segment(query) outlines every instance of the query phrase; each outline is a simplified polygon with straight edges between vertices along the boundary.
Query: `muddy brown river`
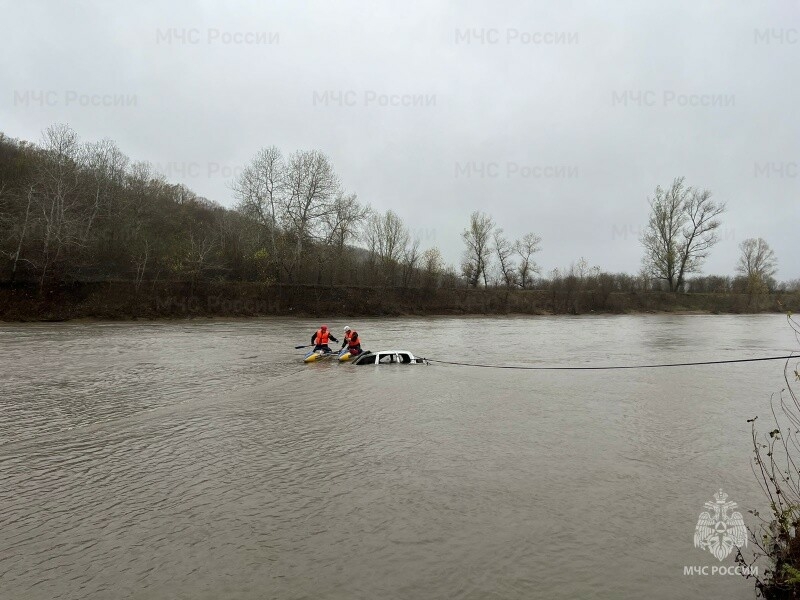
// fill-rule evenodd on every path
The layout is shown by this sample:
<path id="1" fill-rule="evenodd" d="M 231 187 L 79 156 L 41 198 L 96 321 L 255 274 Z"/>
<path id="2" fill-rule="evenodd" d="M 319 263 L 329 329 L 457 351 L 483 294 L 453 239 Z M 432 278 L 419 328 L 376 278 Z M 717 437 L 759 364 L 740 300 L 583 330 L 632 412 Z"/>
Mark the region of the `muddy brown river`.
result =
<path id="1" fill-rule="evenodd" d="M 721 561 L 692 543 L 698 516 L 721 487 L 751 524 L 747 509 L 767 507 L 752 473 L 749 418 L 761 414 L 766 428 L 770 395 L 784 387 L 782 361 L 680 368 L 610 371 L 534 371 L 487 369 L 438 364 L 365 367 L 331 363 L 304 365 L 293 346 L 306 343 L 319 323 L 295 319 L 110 323 L 0 324 L 0 599 L 310 599 L 753 598 L 753 583 L 735 575 L 684 575 L 685 566 L 733 566 L 733 555 Z M 736 316 L 645 315 L 596 317 L 367 319 L 329 322 L 338 338 L 344 325 L 356 327 L 368 349 L 408 349 L 416 355 L 453 361 L 544 366 L 615 365 L 725 359 L 783 354 L 797 344 L 782 315 Z"/>

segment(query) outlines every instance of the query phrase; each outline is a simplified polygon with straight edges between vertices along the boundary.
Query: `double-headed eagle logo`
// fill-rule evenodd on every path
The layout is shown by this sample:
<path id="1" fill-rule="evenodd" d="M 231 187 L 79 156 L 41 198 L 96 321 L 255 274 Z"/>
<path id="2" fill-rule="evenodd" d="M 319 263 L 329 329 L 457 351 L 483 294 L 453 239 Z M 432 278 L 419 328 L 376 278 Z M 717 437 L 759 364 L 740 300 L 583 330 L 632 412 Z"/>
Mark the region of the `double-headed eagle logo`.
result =
<path id="1" fill-rule="evenodd" d="M 709 510 L 700 514 L 695 530 L 694 539 L 694 546 L 709 551 L 720 561 L 724 560 L 732 551 L 734 547 L 747 547 L 747 531 L 741 513 L 736 511 L 728 512 L 737 507 L 737 503 L 726 501 L 728 496 L 721 489 L 714 496 L 715 502 L 707 502 L 703 505 Z"/>

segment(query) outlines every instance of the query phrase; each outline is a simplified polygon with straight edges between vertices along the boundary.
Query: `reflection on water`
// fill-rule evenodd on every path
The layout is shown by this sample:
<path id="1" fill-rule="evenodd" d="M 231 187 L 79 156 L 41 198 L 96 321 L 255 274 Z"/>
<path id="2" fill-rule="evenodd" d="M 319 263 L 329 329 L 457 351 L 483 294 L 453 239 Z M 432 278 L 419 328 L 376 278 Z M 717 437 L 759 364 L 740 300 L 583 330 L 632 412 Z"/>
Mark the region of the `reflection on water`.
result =
<path id="1" fill-rule="evenodd" d="M 331 363 L 303 365 L 293 346 L 304 343 L 318 324 L 296 319 L 148 323 L 0 325 L 0 580 L 3 598 L 487 598 L 664 598 L 753 597 L 752 584 L 737 578 L 684 577 L 683 565 L 709 564 L 710 556 L 692 547 L 694 525 L 705 501 L 721 486 L 744 511 L 764 504 L 749 469 L 749 430 L 745 419 L 766 412 L 769 395 L 782 387 L 781 362 L 666 370 L 582 372 L 503 371 L 446 366 L 355 367 Z M 572 318 L 387 319 L 356 322 L 367 348 L 406 348 L 421 356 L 492 363 L 575 365 L 663 362 L 765 355 L 794 344 L 782 316 L 628 316 Z"/>

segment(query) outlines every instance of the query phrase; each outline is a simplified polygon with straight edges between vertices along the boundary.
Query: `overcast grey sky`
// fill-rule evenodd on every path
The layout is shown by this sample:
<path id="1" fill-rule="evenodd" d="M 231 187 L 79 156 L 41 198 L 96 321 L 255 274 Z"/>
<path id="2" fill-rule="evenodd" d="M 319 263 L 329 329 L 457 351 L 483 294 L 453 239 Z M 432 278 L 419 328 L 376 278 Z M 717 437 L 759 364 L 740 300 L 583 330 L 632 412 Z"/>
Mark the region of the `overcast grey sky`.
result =
<path id="1" fill-rule="evenodd" d="M 648 216 L 647 197 L 679 175 L 728 204 L 718 244 L 706 264 L 705 273 L 733 274 L 741 240 L 761 236 L 771 244 L 779 260 L 778 279 L 800 278 L 798 227 L 800 203 L 800 6 L 795 1 L 465 2 L 172 2 L 3 2 L 0 65 L 0 132 L 38 142 L 42 129 L 55 122 L 68 122 L 85 140 L 112 138 L 133 160 L 149 160 L 174 181 L 226 206 L 233 205 L 229 177 L 261 147 L 275 144 L 283 150 L 318 149 L 329 155 L 346 189 L 379 210 L 393 209 L 426 246 L 438 245 L 449 262 L 458 263 L 462 246 L 459 235 L 474 209 L 489 212 L 512 238 L 533 230 L 543 237 L 543 250 L 536 258 L 545 271 L 585 258 L 609 271 L 638 272 L 642 253 L 638 238 Z"/>

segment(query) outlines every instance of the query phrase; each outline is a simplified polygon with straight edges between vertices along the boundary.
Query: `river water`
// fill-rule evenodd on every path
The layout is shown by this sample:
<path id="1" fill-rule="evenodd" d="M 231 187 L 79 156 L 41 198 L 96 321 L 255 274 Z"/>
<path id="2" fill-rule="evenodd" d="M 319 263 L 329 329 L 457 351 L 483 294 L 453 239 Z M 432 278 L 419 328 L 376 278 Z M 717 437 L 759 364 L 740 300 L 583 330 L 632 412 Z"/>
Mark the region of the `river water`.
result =
<path id="1" fill-rule="evenodd" d="M 770 395 L 784 387 L 782 361 L 682 368 L 610 371 L 532 371 L 484 369 L 437 364 L 360 367 L 344 364 L 302 364 L 294 345 L 307 343 L 318 323 L 295 318 L 134 323 L 1 324 L 0 334 L 0 597 L 12 599 L 90 598 L 185 599 L 340 598 L 753 598 L 753 583 L 736 576 L 684 575 L 684 566 L 734 565 L 693 546 L 694 527 L 705 504 L 721 486 L 752 525 L 747 509 L 766 506 L 752 473 L 749 418 L 760 414 L 766 431 Z M 598 317 L 367 319 L 353 322 L 368 349 L 408 349 L 419 356 L 479 363 L 572 366 L 675 362 L 781 355 L 797 345 L 783 316 L 646 316 Z"/>

